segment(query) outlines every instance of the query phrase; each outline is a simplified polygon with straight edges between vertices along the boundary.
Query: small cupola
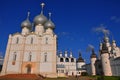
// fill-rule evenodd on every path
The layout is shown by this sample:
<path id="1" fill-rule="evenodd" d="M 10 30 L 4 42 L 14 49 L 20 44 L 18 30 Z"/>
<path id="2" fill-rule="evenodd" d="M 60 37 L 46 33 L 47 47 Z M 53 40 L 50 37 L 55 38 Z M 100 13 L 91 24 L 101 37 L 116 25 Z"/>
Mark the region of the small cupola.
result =
<path id="1" fill-rule="evenodd" d="M 54 29 L 55 27 L 54 23 L 51 21 L 51 13 L 49 13 L 49 20 L 44 24 L 46 25 L 44 25 L 46 29 L 49 28 Z"/>
<path id="2" fill-rule="evenodd" d="M 79 52 L 79 57 L 77 61 L 78 62 L 84 62 L 84 60 L 81 55 L 81 52 Z"/>
<path id="3" fill-rule="evenodd" d="M 94 49 L 92 49 L 91 59 L 92 58 L 97 58 L 96 54 L 95 53 Z"/>
<path id="4" fill-rule="evenodd" d="M 32 25 L 29 19 L 30 13 L 31 12 L 28 12 L 27 19 L 22 22 L 21 25 L 22 28 L 27 27 L 25 28 L 31 29 L 32 27 Z"/>

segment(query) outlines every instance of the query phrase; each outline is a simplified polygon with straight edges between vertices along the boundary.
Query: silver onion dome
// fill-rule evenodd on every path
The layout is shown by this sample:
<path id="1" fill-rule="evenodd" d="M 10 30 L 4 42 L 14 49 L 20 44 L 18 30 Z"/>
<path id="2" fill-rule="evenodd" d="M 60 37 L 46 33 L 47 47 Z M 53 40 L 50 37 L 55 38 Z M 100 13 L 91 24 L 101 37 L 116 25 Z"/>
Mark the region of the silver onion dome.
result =
<path id="1" fill-rule="evenodd" d="M 24 28 L 25 27 L 30 29 L 32 26 L 32 25 L 29 19 L 30 12 L 28 12 L 28 15 L 26 20 L 25 20 L 21 23 L 21 27 Z"/>
<path id="2" fill-rule="evenodd" d="M 35 25 L 42 24 L 43 25 L 47 20 L 47 18 L 42 14 L 39 15 L 34 18 L 34 23 Z"/>
<path id="3" fill-rule="evenodd" d="M 54 23 L 51 21 L 51 13 L 49 13 L 49 20 L 45 23 L 44 27 L 45 25 L 45 28 L 50 28 L 54 29 L 55 27 Z"/>
<path id="4" fill-rule="evenodd" d="M 41 9 L 42 7 L 41 13 L 42 14 L 40 14 L 35 17 L 33 23 L 34 21 L 34 25 L 36 25 L 40 24 L 44 25 L 44 24 L 47 20 L 46 16 L 43 15 L 43 9 L 45 4 L 43 3 L 41 3 Z"/>

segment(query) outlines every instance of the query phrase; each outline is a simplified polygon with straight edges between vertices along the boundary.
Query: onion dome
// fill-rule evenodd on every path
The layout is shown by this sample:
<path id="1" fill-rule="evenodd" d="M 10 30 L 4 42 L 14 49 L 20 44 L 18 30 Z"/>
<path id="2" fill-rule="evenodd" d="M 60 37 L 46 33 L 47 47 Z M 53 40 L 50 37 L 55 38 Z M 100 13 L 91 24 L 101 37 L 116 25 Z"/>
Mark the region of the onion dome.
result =
<path id="1" fill-rule="evenodd" d="M 104 38 L 104 42 L 109 42 L 109 39 L 106 35 Z"/>
<path id="2" fill-rule="evenodd" d="M 32 26 L 32 25 L 29 19 L 30 13 L 31 12 L 28 12 L 27 19 L 22 22 L 21 25 L 22 28 L 26 27 L 30 29 Z"/>
<path id="3" fill-rule="evenodd" d="M 54 29 L 55 27 L 54 23 L 51 21 L 51 13 L 49 13 L 49 20 L 45 23 L 44 27 L 45 25 L 45 28 L 49 28 Z"/>
<path id="4" fill-rule="evenodd" d="M 114 39 L 112 42 L 112 47 L 116 47 L 116 41 Z"/>
<path id="5" fill-rule="evenodd" d="M 42 7 L 41 14 L 37 15 L 34 19 L 34 21 L 33 21 L 35 25 L 41 24 L 44 25 L 44 24 L 47 20 L 46 16 L 44 16 L 43 12 L 43 8 L 45 4 L 43 3 L 42 2 L 41 7 Z"/>
<path id="6" fill-rule="evenodd" d="M 115 39 L 114 41 L 113 39 L 112 43 L 116 43 Z"/>
<path id="7" fill-rule="evenodd" d="M 92 49 L 91 59 L 92 58 L 96 58 L 97 57 L 94 51 L 94 49 Z"/>
<path id="8" fill-rule="evenodd" d="M 79 53 L 79 57 L 77 61 L 78 62 L 84 62 L 84 59 L 82 57 L 80 51 Z"/>

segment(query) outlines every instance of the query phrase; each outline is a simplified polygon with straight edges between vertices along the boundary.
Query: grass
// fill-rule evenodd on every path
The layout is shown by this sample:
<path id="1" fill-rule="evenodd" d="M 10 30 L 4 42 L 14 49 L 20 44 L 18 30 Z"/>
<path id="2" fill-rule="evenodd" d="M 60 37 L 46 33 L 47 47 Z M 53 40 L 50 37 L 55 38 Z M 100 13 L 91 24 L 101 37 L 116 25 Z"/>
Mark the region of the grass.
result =
<path id="1" fill-rule="evenodd" d="M 93 78 L 99 80 L 120 80 L 120 76 L 89 76 L 87 77 Z"/>
<path id="2" fill-rule="evenodd" d="M 120 77 L 116 76 L 99 76 L 98 75 L 97 80 L 120 80 Z"/>

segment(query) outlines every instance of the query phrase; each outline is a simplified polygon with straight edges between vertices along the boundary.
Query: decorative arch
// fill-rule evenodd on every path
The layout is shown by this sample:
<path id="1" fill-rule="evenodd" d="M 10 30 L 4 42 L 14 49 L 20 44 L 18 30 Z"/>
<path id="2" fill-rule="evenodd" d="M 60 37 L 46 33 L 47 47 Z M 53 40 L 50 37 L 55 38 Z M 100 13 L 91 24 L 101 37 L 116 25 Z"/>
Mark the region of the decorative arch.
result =
<path id="1" fill-rule="evenodd" d="M 71 58 L 71 62 L 74 62 L 74 58 Z"/>
<path id="2" fill-rule="evenodd" d="M 65 58 L 65 61 L 68 62 L 69 62 L 69 58 Z"/>

